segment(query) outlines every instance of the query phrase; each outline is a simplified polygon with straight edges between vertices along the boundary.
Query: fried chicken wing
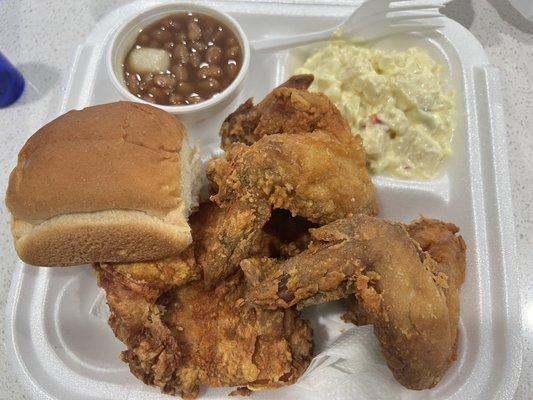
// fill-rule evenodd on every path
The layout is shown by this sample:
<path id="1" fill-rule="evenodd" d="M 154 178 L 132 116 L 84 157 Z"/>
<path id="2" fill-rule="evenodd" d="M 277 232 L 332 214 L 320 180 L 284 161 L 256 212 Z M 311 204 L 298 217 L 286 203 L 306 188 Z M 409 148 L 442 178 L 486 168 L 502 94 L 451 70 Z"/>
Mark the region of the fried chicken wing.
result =
<path id="1" fill-rule="evenodd" d="M 201 205 L 191 224 L 194 240 L 195 255 L 198 265 L 202 269 L 204 280 L 211 287 L 222 279 L 232 274 L 237 268 L 226 263 L 229 258 L 227 251 L 228 247 L 232 249 L 231 259 L 240 260 L 251 254 L 258 256 L 268 255 L 276 238 L 263 232 L 259 229 L 255 234 L 244 241 L 241 236 L 250 232 L 247 226 L 254 217 L 253 210 L 243 210 L 237 213 L 232 210 L 219 207 L 214 203 L 209 202 Z M 240 233 L 232 237 L 225 236 L 226 231 Z"/>
<path id="2" fill-rule="evenodd" d="M 167 292 L 153 304 L 138 293 L 129 289 L 103 269 L 97 269 L 99 285 L 105 289 L 111 313 L 109 323 L 116 336 L 129 347 L 122 354 L 122 358 L 129 366 L 132 373 L 146 384 L 157 386 L 165 393 L 178 394 L 185 398 L 195 398 L 198 392 L 199 385 L 214 386 L 244 386 L 253 390 L 283 386 L 294 382 L 306 369 L 311 359 L 312 343 L 310 326 L 293 310 L 265 311 L 249 307 L 244 300 L 245 288 L 242 276 L 238 274 L 221 283 L 212 291 L 207 291 L 201 281 L 193 282 Z"/>
<path id="3" fill-rule="evenodd" d="M 293 215 L 302 217 L 313 223 L 321 225 L 358 213 L 375 214 L 377 209 L 374 187 L 365 167 L 365 154 L 359 137 L 351 137 L 342 144 L 325 131 L 312 133 L 269 135 L 262 138 L 250 146 L 235 144 L 228 150 L 226 157 L 210 161 L 207 168 L 208 176 L 219 191 L 210 198 L 223 209 L 225 214 L 224 221 L 218 227 L 213 249 L 207 249 L 201 262 L 207 286 L 211 286 L 236 270 L 240 261 L 249 256 L 250 243 L 256 243 L 261 233 L 261 229 L 269 219 L 273 209 L 286 209 Z"/>
<path id="4" fill-rule="evenodd" d="M 465 278 L 466 256 L 466 246 L 462 237 L 458 234 L 459 228 L 453 224 L 426 218 L 421 218 L 405 226 L 408 233 L 420 246 L 422 250 L 428 252 L 436 263 L 432 264 L 432 272 L 439 283 L 445 296 L 450 316 L 450 329 L 454 346 L 453 360 L 456 358 L 457 338 L 460 306 L 459 301 L 459 290 Z M 348 312 L 345 316 L 346 320 L 360 326 L 371 323 L 369 316 L 360 305 L 356 297 L 352 296 L 348 301 Z"/>
<path id="5" fill-rule="evenodd" d="M 247 298 L 254 304 L 270 309 L 311 304 L 341 297 L 353 291 L 357 300 L 357 322 L 372 323 L 386 360 L 396 379 L 405 386 L 412 389 L 431 388 L 438 383 L 455 357 L 455 347 L 458 319 L 457 311 L 449 308 L 450 296 L 445 294 L 454 278 L 448 280 L 443 272 L 447 267 L 440 265 L 411 238 L 403 225 L 363 215 L 336 221 L 323 227 L 310 230 L 313 242 L 307 250 L 285 261 L 267 260 L 244 260 L 241 264 L 250 287 Z M 454 236 L 454 230 L 442 231 L 447 224 L 432 222 L 433 230 L 427 230 L 428 220 L 424 220 L 409 227 L 415 237 L 423 242 L 423 237 L 430 241 L 437 237 L 445 238 L 433 247 L 436 254 L 440 253 L 449 267 L 457 261 L 462 264 L 464 258 L 460 255 L 446 253 L 446 247 L 450 245 L 464 255 L 464 242 Z M 458 274 L 457 283 L 463 276 Z"/>
<path id="6" fill-rule="evenodd" d="M 296 75 L 270 93 L 261 102 L 254 106 L 252 99 L 249 99 L 234 112 L 227 117 L 221 128 L 222 148 L 227 149 L 233 143 L 238 142 L 250 145 L 266 135 L 284 133 L 288 134 L 292 133 L 311 132 L 318 130 L 326 130 L 336 137 L 343 140 L 351 136 L 350 127 L 334 104 L 324 94 L 307 92 L 307 89 L 313 81 L 313 75 Z"/>
<path id="7" fill-rule="evenodd" d="M 427 251 L 436 262 L 432 271 L 436 277 L 440 280 L 446 299 L 450 315 L 451 332 L 454 345 L 454 350 L 453 359 L 456 359 L 457 337 L 460 307 L 459 294 L 459 290 L 465 279 L 466 259 L 466 245 L 462 237 L 458 234 L 459 228 L 453 224 L 443 222 L 438 220 L 425 218 L 421 218 L 406 226 L 406 228 L 412 238 L 421 246 L 422 250 Z"/>

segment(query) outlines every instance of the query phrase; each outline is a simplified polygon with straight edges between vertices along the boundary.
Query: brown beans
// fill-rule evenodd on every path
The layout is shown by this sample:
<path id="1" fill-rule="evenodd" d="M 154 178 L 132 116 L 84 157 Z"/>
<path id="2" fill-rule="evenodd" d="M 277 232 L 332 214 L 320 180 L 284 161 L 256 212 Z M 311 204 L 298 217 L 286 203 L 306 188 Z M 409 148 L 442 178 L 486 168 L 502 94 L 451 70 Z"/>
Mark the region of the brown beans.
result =
<path id="1" fill-rule="evenodd" d="M 174 35 L 174 40 L 175 38 L 176 43 L 180 43 L 186 45 L 187 43 L 187 35 L 183 32 L 179 32 Z"/>
<path id="2" fill-rule="evenodd" d="M 151 40 L 150 36 L 148 34 L 142 33 L 138 36 L 136 43 L 141 46 L 147 46 Z"/>
<path id="3" fill-rule="evenodd" d="M 163 74 L 159 74 L 155 76 L 153 80 L 155 84 L 156 85 L 161 88 L 172 88 L 176 83 L 176 79 L 171 75 Z"/>
<path id="4" fill-rule="evenodd" d="M 166 19 L 162 20 L 161 26 L 166 29 L 171 30 L 179 30 L 181 27 L 180 23 L 177 21 L 171 18 L 164 18 Z"/>
<path id="5" fill-rule="evenodd" d="M 172 54 L 174 46 L 174 43 L 172 42 L 166 42 L 163 46 L 163 48 L 167 51 Z"/>
<path id="6" fill-rule="evenodd" d="M 216 64 L 220 62 L 222 56 L 222 52 L 221 48 L 217 46 L 213 46 L 208 49 L 206 53 L 206 61 L 210 64 Z"/>
<path id="7" fill-rule="evenodd" d="M 211 37 L 215 31 L 214 26 L 210 25 L 208 26 L 204 26 L 202 30 L 202 40 L 207 43 L 208 42 L 209 42 Z"/>
<path id="8" fill-rule="evenodd" d="M 169 95 L 169 104 L 174 105 L 179 105 L 184 103 L 184 97 L 178 94 L 174 94 L 176 93 Z"/>
<path id="9" fill-rule="evenodd" d="M 239 71 L 239 67 L 234 63 L 229 63 L 226 67 L 226 72 L 228 76 L 231 80 L 235 79 Z"/>
<path id="10" fill-rule="evenodd" d="M 168 31 L 164 29 L 157 29 L 153 31 L 152 31 L 150 35 L 152 38 L 158 42 L 164 42 L 168 41 L 172 39 L 172 34 Z"/>
<path id="11" fill-rule="evenodd" d="M 189 53 L 186 46 L 182 44 L 178 44 L 175 48 L 174 51 L 173 56 L 179 63 L 184 64 L 188 63 L 189 59 Z"/>
<path id="12" fill-rule="evenodd" d="M 190 83 L 186 82 L 179 82 L 176 86 L 176 91 L 181 94 L 186 95 L 188 95 L 193 92 L 194 88 L 193 87 Z"/>
<path id="13" fill-rule="evenodd" d="M 221 86 L 219 81 L 215 79 L 211 78 L 202 81 L 198 83 L 198 87 L 202 93 L 218 92 L 219 91 Z"/>
<path id="14" fill-rule="evenodd" d="M 227 49 L 225 54 L 227 59 L 235 59 L 239 57 L 240 53 L 240 47 L 238 46 L 232 46 Z"/>
<path id="15" fill-rule="evenodd" d="M 216 44 L 218 44 L 225 36 L 225 32 L 220 28 L 216 30 L 212 36 L 211 35 L 210 41 Z"/>
<path id="16" fill-rule="evenodd" d="M 200 64 L 201 62 L 201 58 L 199 54 L 197 53 L 191 53 L 189 57 L 191 65 L 197 68 Z"/>
<path id="17" fill-rule="evenodd" d="M 203 43 L 198 41 L 195 41 L 191 43 L 191 48 L 195 49 L 198 52 L 202 52 L 206 50 L 207 50 L 208 46 L 207 45 Z"/>
<path id="18" fill-rule="evenodd" d="M 131 93 L 135 95 L 139 94 L 141 90 L 140 86 L 139 81 L 136 74 L 131 74 L 127 77 L 126 82 L 126 84 Z"/>
<path id="19" fill-rule="evenodd" d="M 175 76 L 176 80 L 179 82 L 187 81 L 189 77 L 188 69 L 185 66 L 181 65 L 175 65 L 170 68 L 171 73 Z"/>
<path id="20" fill-rule="evenodd" d="M 194 22 L 190 22 L 187 26 L 187 37 L 192 41 L 197 41 L 201 38 L 202 34 L 202 31 L 198 23 Z"/>
<path id="21" fill-rule="evenodd" d="M 148 89 L 148 93 L 151 94 L 156 101 L 160 98 L 165 97 L 165 92 L 161 89 L 154 86 L 153 86 Z"/>
<path id="22" fill-rule="evenodd" d="M 222 74 L 222 70 L 220 67 L 216 66 L 211 66 L 207 67 L 201 67 L 197 73 L 197 77 L 200 79 L 213 78 L 219 78 Z"/>
<path id="23" fill-rule="evenodd" d="M 226 26 L 210 16 L 192 13 L 182 13 L 167 16 L 145 28 L 138 35 L 132 48 L 150 47 L 163 49 L 171 55 L 168 70 L 164 72 L 156 71 L 140 74 L 136 74 L 128 69 L 129 65 L 124 66 L 124 80 L 131 93 L 149 102 L 161 104 L 178 105 L 195 104 L 210 98 L 227 88 L 239 73 L 242 61 L 242 50 L 235 34 Z"/>

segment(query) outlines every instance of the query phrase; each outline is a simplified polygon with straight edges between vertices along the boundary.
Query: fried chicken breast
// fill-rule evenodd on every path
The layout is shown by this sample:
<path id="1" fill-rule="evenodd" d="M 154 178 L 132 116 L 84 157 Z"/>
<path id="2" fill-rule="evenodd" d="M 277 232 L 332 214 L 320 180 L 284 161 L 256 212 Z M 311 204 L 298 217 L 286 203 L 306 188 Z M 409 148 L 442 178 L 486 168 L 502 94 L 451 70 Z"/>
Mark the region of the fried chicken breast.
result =
<path id="1" fill-rule="evenodd" d="M 201 280 L 167 292 L 154 303 L 126 287 L 103 269 L 97 268 L 98 284 L 105 290 L 111 313 L 109 323 L 116 336 L 129 347 L 122 354 L 122 360 L 128 364 L 132 373 L 146 384 L 157 386 L 165 393 L 179 395 L 187 399 L 196 398 L 200 385 L 213 386 L 243 386 L 253 390 L 283 386 L 294 382 L 307 369 L 312 353 L 311 327 L 293 310 L 259 310 L 248 306 L 244 299 L 245 284 L 240 273 L 219 284 L 214 290 L 206 290 Z"/>

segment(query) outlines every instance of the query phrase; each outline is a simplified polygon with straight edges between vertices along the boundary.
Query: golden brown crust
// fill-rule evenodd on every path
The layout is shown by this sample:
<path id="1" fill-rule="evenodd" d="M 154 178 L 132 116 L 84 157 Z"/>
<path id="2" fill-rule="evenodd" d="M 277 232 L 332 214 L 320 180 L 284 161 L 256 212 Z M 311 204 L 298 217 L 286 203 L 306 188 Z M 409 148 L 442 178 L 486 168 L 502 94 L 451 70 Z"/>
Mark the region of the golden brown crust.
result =
<path id="1" fill-rule="evenodd" d="M 148 301 L 138 293 L 130 290 L 103 269 L 97 269 L 98 282 L 105 290 L 111 313 L 109 322 L 116 336 L 129 347 L 122 354 L 122 359 L 129 364 L 131 372 L 145 383 L 160 387 L 164 393 L 178 394 L 187 399 L 196 397 L 199 385 L 216 386 L 245 386 L 253 390 L 283 386 L 294 382 L 305 370 L 309 364 L 312 352 L 311 327 L 292 310 L 265 311 L 248 307 L 243 298 L 245 289 L 242 276 L 238 274 L 229 278 L 212 290 L 206 290 L 202 282 L 196 282 L 171 290 L 155 303 Z"/>
<path id="2" fill-rule="evenodd" d="M 454 358 L 458 314 L 449 309 L 442 282 L 435 275 L 439 265 L 408 235 L 403 225 L 364 215 L 358 215 L 352 218 L 338 220 L 320 228 L 311 229 L 312 243 L 307 250 L 285 261 L 261 260 L 245 260 L 241 264 L 250 287 L 247 296 L 252 303 L 270 309 L 281 307 L 302 306 L 338 298 L 354 292 L 357 299 L 356 323 L 372 323 L 388 364 L 397 380 L 410 389 L 424 389 L 433 387 L 439 382 Z"/>
<path id="3" fill-rule="evenodd" d="M 44 126 L 31 137 L 19 153 L 18 165 L 11 174 L 5 202 L 15 218 L 28 221 L 42 221 L 61 214 L 91 212 L 109 209 L 141 210 L 159 217 L 179 207 L 181 202 L 180 153 L 186 133 L 182 124 L 172 116 L 152 106 L 126 102 L 118 102 L 86 108 L 80 111 L 71 111 Z"/>
<path id="4" fill-rule="evenodd" d="M 249 99 L 234 112 L 227 117 L 222 126 L 220 131 L 222 147 L 227 150 L 231 144 L 237 142 L 249 145 L 266 135 L 285 133 L 286 134 L 318 131 L 323 130 L 328 131 L 338 139 L 343 140 L 351 136 L 350 127 L 339 111 L 326 95 L 319 93 L 313 93 L 306 91 L 314 79 L 312 75 L 295 75 L 267 95 L 261 102 L 254 106 L 252 99 Z"/>
<path id="5" fill-rule="evenodd" d="M 235 144 L 228 150 L 225 157 L 210 161 L 207 167 L 208 176 L 219 192 L 210 198 L 225 211 L 224 223 L 220 224 L 215 240 L 206 253 L 205 260 L 201 261 L 204 271 L 211 270 L 216 273 L 203 275 L 207 284 L 212 285 L 237 269 L 240 261 L 251 256 L 250 244 L 257 242 L 261 229 L 269 219 L 273 209 L 284 209 L 313 223 L 321 225 L 358 213 L 377 214 L 377 204 L 374 187 L 365 167 L 365 154 L 360 137 L 348 137 L 342 144 L 328 132 L 317 131 L 310 133 L 277 134 L 265 136 L 250 146 Z"/>
<path id="6" fill-rule="evenodd" d="M 446 223 L 438 220 L 425 218 L 420 218 L 419 220 L 411 222 L 406 228 L 410 235 L 420 246 L 422 250 L 427 251 L 436 262 L 432 271 L 441 284 L 442 289 L 445 295 L 450 315 L 451 332 L 454 345 L 454 351 L 452 355 L 452 360 L 456 359 L 457 338 L 460 310 L 459 290 L 465 279 L 466 259 L 466 245 L 462 237 L 458 234 L 459 228 L 451 223 Z"/>
<path id="7" fill-rule="evenodd" d="M 200 271 L 194 257 L 193 245 L 191 245 L 176 257 L 155 261 L 128 263 L 101 263 L 94 266 L 103 270 L 128 289 L 138 293 L 150 302 L 154 302 L 164 293 L 174 288 L 185 285 L 189 282 L 200 278 Z"/>

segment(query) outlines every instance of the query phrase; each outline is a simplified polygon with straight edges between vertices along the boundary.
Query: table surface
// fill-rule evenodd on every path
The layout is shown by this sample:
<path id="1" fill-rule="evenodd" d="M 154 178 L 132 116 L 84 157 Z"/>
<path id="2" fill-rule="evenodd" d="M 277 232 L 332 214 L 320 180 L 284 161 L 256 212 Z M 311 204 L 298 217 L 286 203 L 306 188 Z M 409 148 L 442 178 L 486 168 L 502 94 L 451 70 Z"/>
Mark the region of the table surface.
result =
<path id="1" fill-rule="evenodd" d="M 533 240 L 530 233 L 533 229 L 533 141 L 533 84 L 533 23 L 524 18 L 505 0 L 455 0 L 446 6 L 444 13 L 469 29 L 483 45 L 492 63 L 500 68 L 505 98 L 509 156 L 518 253 L 518 262 L 521 278 L 516 287 L 520 289 L 522 305 L 524 358 L 521 377 L 515 400 L 525 400 L 533 397 L 533 281 L 530 277 L 530 262 L 533 258 Z M 64 94 L 66 81 L 76 46 L 84 42 L 85 37 L 102 17 L 129 0 L 81 0 L 74 2 L 65 2 L 58 0 L 9 0 L 0 2 L 0 49 L 25 76 L 28 86 L 23 96 L 15 105 L 0 111 L 0 193 L 5 193 L 9 172 L 16 163 L 16 155 L 27 138 L 56 112 Z M 0 343 L 4 343 L 4 310 L 12 273 L 18 263 L 9 232 L 9 215 L 2 200 L 0 204 L 0 252 L 3 262 L 0 266 Z M 11 372 L 6 359 L 4 346 L 0 346 L 0 399 L 25 399 L 29 395 Z"/>

